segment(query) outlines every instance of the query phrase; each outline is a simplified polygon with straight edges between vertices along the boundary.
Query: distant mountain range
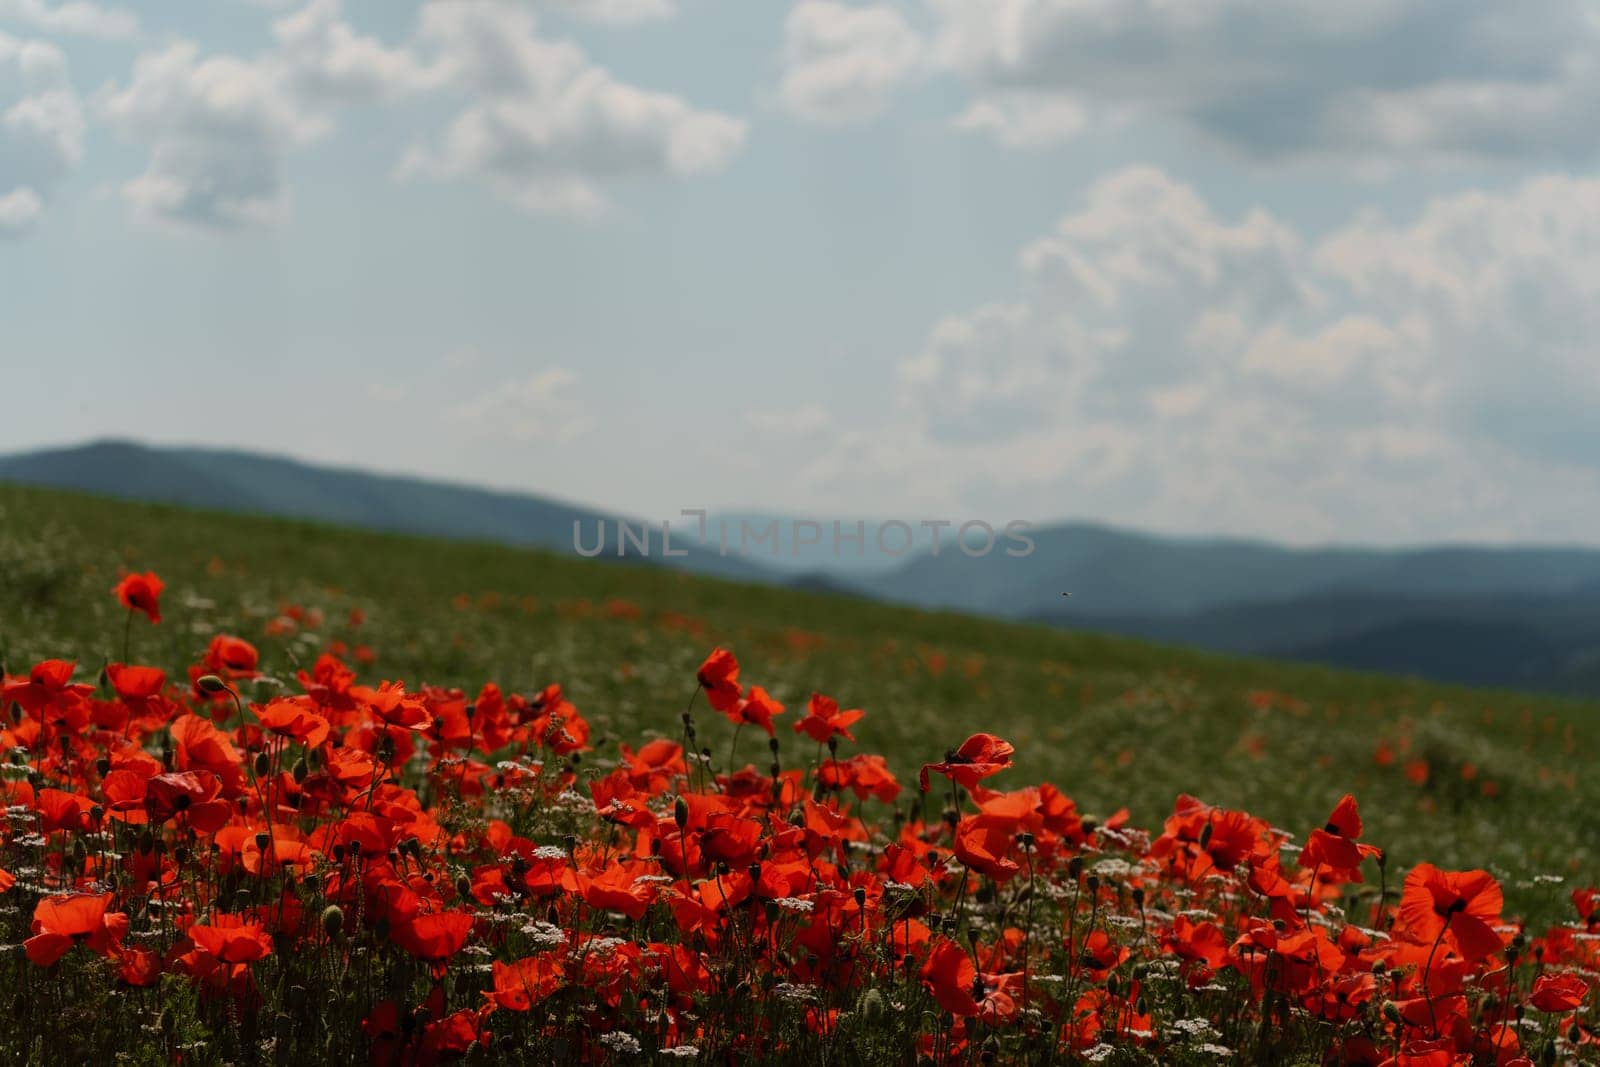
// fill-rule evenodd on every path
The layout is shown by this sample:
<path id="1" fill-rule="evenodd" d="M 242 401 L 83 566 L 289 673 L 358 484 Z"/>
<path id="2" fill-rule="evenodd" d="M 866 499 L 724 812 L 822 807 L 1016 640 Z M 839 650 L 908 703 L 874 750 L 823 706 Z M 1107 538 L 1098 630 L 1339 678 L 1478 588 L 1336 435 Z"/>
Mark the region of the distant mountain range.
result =
<path id="1" fill-rule="evenodd" d="M 948 545 L 935 557 L 924 540 L 902 560 L 838 558 L 830 549 L 721 555 L 713 534 L 705 547 L 679 540 L 675 521 L 674 545 L 688 554 L 664 560 L 653 541 L 651 561 L 734 579 L 808 586 L 933 608 L 1017 618 L 1245 654 L 1288 658 L 1476 684 L 1600 695 L 1600 549 L 1550 547 L 1292 548 L 1257 541 L 1160 537 L 1086 522 L 1039 526 L 1031 531 L 1036 550 L 1019 559 L 998 551 L 974 559 Z M 151 447 L 128 442 L 107 441 L 0 458 L 0 480 L 229 510 L 290 516 L 421 535 L 504 542 L 572 553 L 575 520 L 589 548 L 601 523 L 609 537 L 601 557 L 614 559 L 618 515 L 546 498 L 317 465 L 241 451 Z M 794 529 L 788 517 L 730 514 L 710 517 L 732 523 L 778 521 L 785 532 Z"/>

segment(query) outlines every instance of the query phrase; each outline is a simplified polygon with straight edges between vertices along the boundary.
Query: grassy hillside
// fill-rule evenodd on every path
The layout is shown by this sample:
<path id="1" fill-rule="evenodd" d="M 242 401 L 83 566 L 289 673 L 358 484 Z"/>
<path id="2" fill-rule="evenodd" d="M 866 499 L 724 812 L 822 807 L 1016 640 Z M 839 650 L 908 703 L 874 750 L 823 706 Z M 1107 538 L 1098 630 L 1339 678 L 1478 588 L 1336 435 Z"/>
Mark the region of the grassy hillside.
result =
<path id="1" fill-rule="evenodd" d="M 1600 798 L 1590 756 L 1598 740 L 1594 704 L 1469 690 L 1293 665 L 1233 659 L 1084 634 L 894 607 L 817 592 L 777 589 L 502 547 L 426 540 L 0 485 L 0 657 L 13 673 L 48 655 L 74 656 L 90 680 L 104 661 L 121 658 L 124 613 L 108 591 L 122 568 L 155 569 L 167 580 L 163 626 L 133 625 L 132 660 L 165 664 L 197 658 L 214 632 L 232 632 L 256 642 L 268 669 L 287 684 L 330 638 L 368 643 L 378 656 L 369 674 L 471 687 L 488 680 L 527 690 L 556 680 L 598 728 L 591 765 L 604 765 L 615 739 L 674 730 L 700 660 L 714 644 L 735 649 L 750 680 L 765 685 L 796 714 L 814 687 L 869 712 L 857 733 L 865 750 L 887 752 L 913 791 L 916 768 L 977 729 L 999 732 L 1018 744 L 1016 783 L 1052 779 L 1091 812 L 1129 806 L 1140 824 L 1158 824 L 1180 790 L 1251 811 L 1303 836 L 1347 789 L 1359 796 L 1371 841 L 1387 845 L 1399 867 L 1425 856 L 1443 864 L 1492 867 L 1507 880 L 1509 906 L 1544 914 L 1567 889 L 1531 879 L 1539 873 L 1592 881 L 1597 851 L 1585 817 Z M 268 637 L 269 623 L 290 604 L 322 611 L 321 629 Z M 347 622 L 353 607 L 367 616 L 359 630 Z"/>

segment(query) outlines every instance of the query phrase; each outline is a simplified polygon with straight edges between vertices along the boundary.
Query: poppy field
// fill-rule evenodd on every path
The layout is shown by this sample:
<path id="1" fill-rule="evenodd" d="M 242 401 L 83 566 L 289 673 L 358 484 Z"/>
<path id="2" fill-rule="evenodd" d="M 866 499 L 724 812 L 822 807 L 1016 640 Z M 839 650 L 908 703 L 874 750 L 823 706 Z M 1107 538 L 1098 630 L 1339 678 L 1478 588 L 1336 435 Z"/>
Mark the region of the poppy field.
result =
<path id="1" fill-rule="evenodd" d="M 0 745 L 7 818 L 0 836 L 1 1062 L 145 1064 L 555 1062 L 1498 1064 L 1600 1062 L 1594 1032 L 1600 936 L 1592 705 L 1249 661 L 496 547 L 450 544 L 0 486 Z"/>

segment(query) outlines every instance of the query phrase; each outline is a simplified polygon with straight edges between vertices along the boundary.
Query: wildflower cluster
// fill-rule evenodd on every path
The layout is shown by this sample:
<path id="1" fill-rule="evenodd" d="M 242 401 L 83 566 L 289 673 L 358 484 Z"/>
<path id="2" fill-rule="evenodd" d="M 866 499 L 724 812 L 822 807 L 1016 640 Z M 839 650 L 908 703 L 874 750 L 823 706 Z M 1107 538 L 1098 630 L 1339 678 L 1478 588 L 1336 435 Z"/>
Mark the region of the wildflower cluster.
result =
<path id="1" fill-rule="evenodd" d="M 0 1039 L 11 1058 L 62 1062 L 92 1054 L 148 1062 L 678 1062 L 715 1060 L 1160 1063 L 1211 1062 L 1432 1065 L 1597 1062 L 1593 981 L 1600 963 L 1600 890 L 1573 892 L 1574 921 L 1536 934 L 1502 913 L 1501 887 L 1488 873 L 1415 866 L 1400 879 L 1364 833 L 1356 801 L 1348 796 L 1302 840 L 1256 816 L 1182 796 L 1159 831 L 1134 828 L 1126 811 L 1095 819 L 1053 784 L 1000 788 L 1015 751 L 1000 737 L 978 732 L 924 765 L 908 791 L 882 756 L 848 749 L 864 713 L 813 693 L 802 716 L 742 678 L 734 655 L 718 648 L 705 659 L 671 734 L 607 750 L 556 684 L 526 695 L 488 683 L 476 691 L 367 681 L 331 650 L 266 700 L 246 699 L 263 667 L 250 642 L 221 635 L 177 677 L 156 666 L 110 663 L 92 684 L 69 661 L 45 660 L 0 685 L 5 821 L 0 833 L 0 937 L 15 937 L 4 966 L 20 1031 Z M 161 582 L 152 574 L 125 579 L 116 592 L 129 609 L 158 622 Z M 760 766 L 737 758 L 746 726 L 767 735 Z"/>

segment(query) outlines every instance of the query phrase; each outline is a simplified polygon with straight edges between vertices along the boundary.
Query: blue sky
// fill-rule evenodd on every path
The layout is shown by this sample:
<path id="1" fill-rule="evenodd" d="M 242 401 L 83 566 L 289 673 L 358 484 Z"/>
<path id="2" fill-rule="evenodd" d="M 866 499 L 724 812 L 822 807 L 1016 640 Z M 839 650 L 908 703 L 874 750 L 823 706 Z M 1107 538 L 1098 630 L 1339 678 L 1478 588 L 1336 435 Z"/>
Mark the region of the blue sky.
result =
<path id="1" fill-rule="evenodd" d="M 541 491 L 655 517 L 698 506 L 836 517 L 1097 519 L 1168 531 L 1251 534 L 1293 541 L 1600 540 L 1600 184 L 1590 110 L 1600 91 L 1600 8 L 1585 0 L 1510 6 L 1473 0 L 1194 0 L 912 0 L 871 4 L 713 0 L 0 0 L 0 364 L 9 387 L 0 450 L 112 435 L 266 449 L 324 461 Z"/>

